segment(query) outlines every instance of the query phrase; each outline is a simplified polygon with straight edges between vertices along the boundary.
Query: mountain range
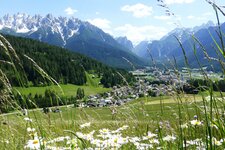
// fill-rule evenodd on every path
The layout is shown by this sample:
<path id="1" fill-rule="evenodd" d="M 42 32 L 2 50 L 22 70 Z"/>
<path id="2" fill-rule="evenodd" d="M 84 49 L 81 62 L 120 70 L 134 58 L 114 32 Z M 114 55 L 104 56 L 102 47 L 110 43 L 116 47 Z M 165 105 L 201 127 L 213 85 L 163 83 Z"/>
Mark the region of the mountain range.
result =
<path id="1" fill-rule="evenodd" d="M 69 50 L 77 52 L 93 58 L 108 65 L 119 68 L 131 68 L 130 62 L 136 66 L 141 66 L 145 64 L 139 57 L 130 51 L 127 47 L 123 46 L 116 41 L 112 36 L 102 31 L 102 30 L 88 22 L 82 21 L 76 18 L 56 17 L 48 13 L 45 17 L 38 15 L 31 16 L 26 14 L 19 13 L 12 15 L 6 15 L 0 19 L 0 32 L 2 33 L 29 38 L 36 39 L 43 42 L 54 45 L 69 49 Z"/>
<path id="2" fill-rule="evenodd" d="M 212 48 L 217 46 L 211 37 L 215 37 L 215 41 L 220 43 L 217 34 L 218 27 L 210 21 L 205 24 L 191 28 L 177 28 L 173 30 L 159 40 L 149 41 L 141 41 L 138 45 L 134 46 L 130 40 L 125 37 L 120 37 L 114 38 L 99 28 L 93 25 L 88 22 L 82 21 L 76 18 L 54 17 L 50 14 L 43 17 L 39 15 L 30 16 L 25 14 L 18 13 L 13 15 L 6 15 L 0 19 L 0 31 L 1 33 L 25 37 L 34 39 L 54 45 L 69 49 L 69 50 L 77 52 L 93 58 L 108 65 L 119 68 L 123 68 L 130 69 L 134 66 L 138 67 L 143 66 L 150 60 L 150 56 L 159 63 L 166 63 L 168 59 L 170 60 L 175 58 L 178 66 L 182 67 L 185 66 L 183 53 L 179 43 L 176 38 L 179 40 L 184 48 L 186 56 L 190 61 L 190 67 L 198 67 L 198 61 L 204 66 L 210 66 L 209 61 L 205 60 L 205 55 L 200 45 L 194 41 L 192 36 L 196 37 L 203 45 L 209 57 L 218 57 L 216 51 Z M 222 32 L 225 32 L 225 23 L 221 25 Z M 195 45 L 195 50 L 193 50 L 193 45 Z M 195 59 L 198 55 L 199 60 Z"/>
<path id="3" fill-rule="evenodd" d="M 221 43 L 217 33 L 218 31 L 218 26 L 214 25 L 212 21 L 210 21 L 205 24 L 191 28 L 177 28 L 173 30 L 159 40 L 149 41 L 144 41 L 138 44 L 132 51 L 144 59 L 151 60 L 150 56 L 155 60 L 160 63 L 169 63 L 167 61 L 175 58 L 178 66 L 181 67 L 185 66 L 184 56 L 180 45 L 177 40 L 178 38 L 184 49 L 189 62 L 190 67 L 199 67 L 198 60 L 202 66 L 209 66 L 214 63 L 216 70 L 219 69 L 219 62 L 210 62 L 206 58 L 206 52 L 209 57 L 216 58 L 221 57 L 221 52 L 218 56 L 216 50 L 215 51 L 216 43 L 212 40 L 214 39 L 221 47 Z M 225 23 L 221 24 L 221 29 L 224 34 L 225 31 Z M 197 41 L 192 38 L 194 37 L 204 46 L 205 52 L 201 46 Z M 195 50 L 192 48 L 195 44 Z M 223 56 L 221 59 L 224 60 Z"/>
<path id="4" fill-rule="evenodd" d="M 119 37 L 115 38 L 119 44 L 120 44 L 125 47 L 125 48 L 129 50 L 133 50 L 134 48 L 133 43 L 128 39 L 127 39 L 126 35 L 125 37 Z"/>
<path id="5" fill-rule="evenodd" d="M 151 57 L 158 58 L 163 58 L 163 59 L 168 56 L 168 54 L 172 52 L 175 49 L 179 47 L 180 47 L 175 37 L 178 37 L 182 43 L 189 39 L 191 35 L 196 33 L 197 32 L 202 29 L 207 29 L 212 26 L 214 26 L 213 22 L 211 21 L 210 21 L 205 24 L 200 25 L 202 26 L 198 26 L 191 28 L 176 28 L 163 37 L 159 40 L 148 41 L 144 41 L 140 43 L 134 48 L 134 52 L 139 56 L 143 58 L 149 58 L 151 54 L 153 56 Z"/>

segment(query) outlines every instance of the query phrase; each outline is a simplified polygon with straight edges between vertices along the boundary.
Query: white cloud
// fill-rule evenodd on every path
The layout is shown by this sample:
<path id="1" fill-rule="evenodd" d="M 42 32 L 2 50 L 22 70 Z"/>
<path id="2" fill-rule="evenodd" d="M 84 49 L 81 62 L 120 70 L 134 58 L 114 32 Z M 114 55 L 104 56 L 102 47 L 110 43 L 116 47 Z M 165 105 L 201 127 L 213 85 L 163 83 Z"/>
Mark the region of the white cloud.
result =
<path id="1" fill-rule="evenodd" d="M 189 19 L 194 19 L 196 17 L 194 16 L 190 15 L 186 17 Z"/>
<path id="2" fill-rule="evenodd" d="M 94 18 L 96 19 L 91 19 L 93 20 L 89 19 L 87 21 L 96 26 L 100 28 L 110 29 L 108 28 L 110 28 L 110 24 L 111 22 L 109 20 L 100 18 Z"/>
<path id="3" fill-rule="evenodd" d="M 165 23 L 168 24 L 166 25 L 172 26 L 176 25 L 176 23 L 171 21 L 169 21 Z"/>
<path id="4" fill-rule="evenodd" d="M 194 2 L 194 0 L 165 0 L 165 3 L 169 5 L 172 4 L 179 4 L 188 3 L 186 4 Z"/>
<path id="5" fill-rule="evenodd" d="M 209 16 L 207 17 L 212 16 L 215 15 L 211 12 L 206 12 L 201 15 L 203 16 Z"/>
<path id="6" fill-rule="evenodd" d="M 171 16 L 167 16 L 161 15 L 163 16 L 154 16 L 155 19 L 162 20 L 167 20 L 171 19 Z"/>
<path id="7" fill-rule="evenodd" d="M 115 28 L 115 34 L 117 34 L 117 36 L 127 36 L 134 44 L 135 45 L 142 41 L 147 40 L 154 40 L 159 39 L 167 33 L 168 33 L 169 30 L 163 27 L 147 25 L 145 26 L 134 26 L 130 24 L 125 24 L 125 25 Z"/>
<path id="8" fill-rule="evenodd" d="M 209 20 L 209 16 L 210 18 L 213 14 L 211 12 L 207 12 L 200 15 L 196 16 L 191 15 L 187 16 L 187 19 L 192 20 L 201 21 L 205 21 Z"/>
<path id="9" fill-rule="evenodd" d="M 67 8 L 63 11 L 65 11 L 67 15 L 72 15 L 78 11 L 74 9 L 73 9 L 70 7 Z"/>
<path id="10" fill-rule="evenodd" d="M 110 24 L 111 22 L 109 20 L 101 18 L 96 18 L 94 19 L 88 19 L 87 21 L 96 26 L 100 28 L 104 31 L 108 33 L 112 33 L 111 32 L 109 29 L 111 28 Z"/>
<path id="11" fill-rule="evenodd" d="M 139 3 L 138 3 L 134 5 L 126 5 L 121 8 L 122 11 L 129 12 L 133 13 L 133 16 L 139 18 L 145 17 L 151 15 L 153 11 L 152 8 L 152 7 Z"/>

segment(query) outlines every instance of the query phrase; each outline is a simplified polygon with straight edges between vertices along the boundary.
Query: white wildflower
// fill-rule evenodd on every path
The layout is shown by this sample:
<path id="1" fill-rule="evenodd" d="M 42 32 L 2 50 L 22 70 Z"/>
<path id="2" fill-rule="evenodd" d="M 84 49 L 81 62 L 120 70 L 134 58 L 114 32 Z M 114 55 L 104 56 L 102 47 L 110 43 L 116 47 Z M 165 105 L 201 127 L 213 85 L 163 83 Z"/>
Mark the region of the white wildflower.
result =
<path id="1" fill-rule="evenodd" d="M 186 147 L 188 147 L 190 145 L 201 146 L 203 144 L 202 139 L 198 139 L 198 138 L 194 140 L 189 140 L 191 141 L 187 140 L 186 143 Z M 184 145 L 185 147 L 185 142 Z"/>
<path id="2" fill-rule="evenodd" d="M 212 140 L 214 145 L 219 146 L 221 146 L 222 145 L 221 141 L 219 141 L 215 138 L 213 136 Z"/>
<path id="3" fill-rule="evenodd" d="M 76 132 L 76 134 L 79 138 L 83 138 L 84 136 L 84 134 L 80 132 Z"/>
<path id="4" fill-rule="evenodd" d="M 27 149 L 35 149 L 36 150 L 41 148 L 41 145 L 43 145 L 43 143 L 41 139 L 39 139 L 36 135 L 33 140 L 29 140 L 25 146 L 24 148 Z"/>
<path id="5" fill-rule="evenodd" d="M 87 123 L 83 123 L 85 124 L 80 125 L 80 128 L 90 127 L 91 123 L 89 122 Z"/>
<path id="6" fill-rule="evenodd" d="M 88 141 L 92 140 L 93 138 L 93 136 L 94 132 L 90 132 L 92 133 L 86 134 L 83 135 L 83 139 L 87 140 Z"/>
<path id="7" fill-rule="evenodd" d="M 103 141 L 98 139 L 93 139 L 89 142 L 92 144 L 96 146 L 97 147 L 103 147 Z"/>
<path id="8" fill-rule="evenodd" d="M 32 128 L 28 127 L 27 130 L 27 132 L 35 132 L 35 128 Z"/>
<path id="9" fill-rule="evenodd" d="M 101 129 L 98 131 L 102 134 L 106 134 L 110 133 L 110 130 L 105 128 Z"/>
<path id="10" fill-rule="evenodd" d="M 188 127 L 187 123 L 183 124 L 182 123 L 181 128 L 184 129 L 188 128 Z"/>
<path id="11" fill-rule="evenodd" d="M 127 125 L 125 125 L 121 127 L 116 130 L 110 132 L 113 134 L 117 134 L 124 130 L 125 130 L 130 127 Z"/>
<path id="12" fill-rule="evenodd" d="M 132 144 L 133 143 L 141 141 L 142 140 L 138 137 L 130 137 L 129 140 Z"/>
<path id="13" fill-rule="evenodd" d="M 68 140 L 66 144 L 69 145 L 70 145 L 77 148 L 78 147 L 78 143 L 77 138 L 72 138 L 74 139 Z"/>
<path id="14" fill-rule="evenodd" d="M 157 139 L 150 139 L 149 142 L 151 144 L 159 144 L 159 140 Z"/>
<path id="15" fill-rule="evenodd" d="M 173 136 L 170 135 L 168 135 L 162 139 L 165 141 L 169 141 L 167 142 L 172 141 L 176 140 L 176 137 L 172 135 Z"/>
<path id="16" fill-rule="evenodd" d="M 202 122 L 197 120 L 193 120 L 189 122 L 192 124 L 190 125 L 198 126 L 202 125 Z"/>
<path id="17" fill-rule="evenodd" d="M 32 119 L 31 119 L 27 117 L 25 117 L 24 120 L 28 122 L 32 122 Z"/>
<path id="18" fill-rule="evenodd" d="M 104 128 L 99 130 L 100 133 L 101 134 L 96 136 L 100 137 L 104 139 L 109 138 L 111 137 L 111 133 L 109 129 Z"/>
<path id="19" fill-rule="evenodd" d="M 113 136 L 109 139 L 108 143 L 109 141 L 110 147 L 118 148 L 122 146 L 124 144 L 128 142 L 128 140 L 123 138 L 119 136 Z"/>
<path id="20" fill-rule="evenodd" d="M 138 150 L 145 150 L 153 148 L 153 145 L 151 144 L 140 143 L 136 143 L 136 145 L 135 145 Z"/>
<path id="21" fill-rule="evenodd" d="M 153 138 L 153 137 L 157 137 L 157 134 L 152 133 L 149 131 L 146 137 L 145 135 L 143 138 L 143 140 L 147 140 Z"/>

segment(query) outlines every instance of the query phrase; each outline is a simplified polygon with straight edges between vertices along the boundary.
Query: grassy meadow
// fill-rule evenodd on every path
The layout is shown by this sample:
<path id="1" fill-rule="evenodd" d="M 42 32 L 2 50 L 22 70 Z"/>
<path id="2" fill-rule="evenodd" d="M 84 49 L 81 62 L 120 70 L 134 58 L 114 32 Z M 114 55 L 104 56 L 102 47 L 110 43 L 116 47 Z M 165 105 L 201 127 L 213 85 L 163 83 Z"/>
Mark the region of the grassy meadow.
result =
<path id="1" fill-rule="evenodd" d="M 184 132 L 183 138 L 186 138 L 188 148 L 193 149 L 200 147 L 204 148 L 204 132 L 207 127 L 204 111 L 204 107 L 209 106 L 211 102 L 208 100 L 202 101 L 202 96 L 207 96 L 207 92 L 202 95 L 184 95 L 155 97 L 144 97 L 133 101 L 121 106 L 117 107 L 87 108 L 75 108 L 71 106 L 66 106 L 60 107 L 61 112 L 57 113 L 52 112 L 45 114 L 39 109 L 30 110 L 27 117 L 20 114 L 22 112 L 17 112 L 0 116 L 1 126 L 0 137 L 2 137 L 1 141 L 2 149 L 23 149 L 29 139 L 33 137 L 34 132 L 38 137 L 42 137 L 42 139 L 38 139 L 40 144 L 44 144 L 46 149 L 56 148 L 63 149 L 70 149 L 74 146 L 81 149 L 92 147 L 98 147 L 93 140 L 98 140 L 102 141 L 111 139 L 108 137 L 100 137 L 106 135 L 111 136 L 117 140 L 121 138 L 125 142 L 114 141 L 114 148 L 111 146 L 112 149 L 168 149 L 179 149 L 180 143 L 180 124 L 185 127 L 182 132 Z M 218 134 L 216 127 L 213 131 L 215 134 L 217 140 L 223 137 L 222 133 Z M 222 118 L 214 118 L 213 125 L 219 128 L 221 127 L 215 119 L 224 119 Z M 222 144 L 214 145 L 216 149 L 222 149 L 225 143 L 219 142 Z M 217 110 L 223 109 L 223 104 L 218 103 Z M 116 109 L 116 114 L 112 114 L 112 109 Z M 28 118 L 33 121 L 25 120 L 23 118 Z M 71 139 L 75 141 L 75 143 L 70 143 Z M 218 94 L 214 97 L 219 99 Z M 35 132 L 31 131 L 29 130 L 35 129 Z M 200 140 L 197 142 L 192 142 L 195 140 Z M 216 113 L 214 109 L 212 114 Z M 102 150 L 104 145 L 105 146 L 102 142 Z M 106 130 L 105 133 L 101 130 Z"/>
<path id="2" fill-rule="evenodd" d="M 85 93 L 85 95 L 95 95 L 95 94 L 107 92 L 111 90 L 110 88 L 105 88 L 101 85 L 99 85 L 100 80 L 99 76 L 98 78 L 95 74 L 89 74 L 86 72 L 87 81 L 85 85 L 64 84 L 54 85 L 47 86 L 33 87 L 32 86 L 27 88 L 21 87 L 14 87 L 14 91 L 15 90 L 19 91 L 22 95 L 27 95 L 32 94 L 33 96 L 36 94 L 41 95 L 39 94 L 44 95 L 45 91 L 48 89 L 54 90 L 59 96 L 63 96 L 62 95 L 67 97 L 76 96 L 77 89 L 80 88 L 84 89 Z M 94 79 L 93 77 L 94 75 Z"/>
<path id="3" fill-rule="evenodd" d="M 98 87 L 85 85 L 81 86 L 70 84 L 60 84 L 61 89 L 56 85 L 47 86 L 41 87 L 27 87 L 29 88 L 15 87 L 16 91 L 17 90 L 23 95 L 29 95 L 31 93 L 32 95 L 39 94 L 44 95 L 46 89 L 49 89 L 54 90 L 60 95 L 64 95 L 69 97 L 71 96 L 75 96 L 76 94 L 77 89 L 80 88 L 84 89 L 85 93 L 85 95 L 93 95 L 99 93 L 103 93 L 111 90 L 109 89 L 111 88 L 104 88 L 100 86 Z M 63 92 L 62 94 L 61 90 L 62 88 Z"/>

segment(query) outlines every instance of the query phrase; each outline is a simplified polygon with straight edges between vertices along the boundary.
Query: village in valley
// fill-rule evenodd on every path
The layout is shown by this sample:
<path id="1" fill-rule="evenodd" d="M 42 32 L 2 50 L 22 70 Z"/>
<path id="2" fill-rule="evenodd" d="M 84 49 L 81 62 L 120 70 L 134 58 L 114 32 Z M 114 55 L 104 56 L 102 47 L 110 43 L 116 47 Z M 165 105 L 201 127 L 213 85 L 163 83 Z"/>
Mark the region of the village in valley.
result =
<path id="1" fill-rule="evenodd" d="M 147 67 L 144 69 L 139 69 L 134 71 L 130 71 L 135 77 L 137 82 L 132 85 L 122 86 L 113 86 L 112 91 L 94 95 L 89 95 L 86 99 L 78 100 L 75 107 L 98 107 L 115 106 L 119 106 L 136 99 L 143 97 L 149 97 L 168 96 L 172 96 L 176 94 L 178 90 L 182 90 L 185 85 L 186 87 L 190 86 L 188 82 L 191 79 L 190 74 L 191 72 L 192 78 L 200 78 L 204 75 L 201 74 L 199 69 L 194 69 L 188 70 L 187 68 L 183 68 L 181 71 L 175 70 L 177 71 L 167 69 L 167 70 L 162 69 L 154 67 Z M 211 71 L 206 71 L 207 68 L 203 68 L 208 77 L 219 79 L 217 80 L 223 79 L 223 76 L 218 73 L 214 73 Z M 196 92 L 195 88 L 193 92 Z"/>

